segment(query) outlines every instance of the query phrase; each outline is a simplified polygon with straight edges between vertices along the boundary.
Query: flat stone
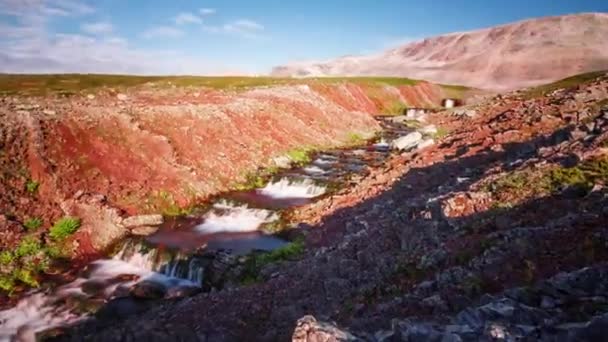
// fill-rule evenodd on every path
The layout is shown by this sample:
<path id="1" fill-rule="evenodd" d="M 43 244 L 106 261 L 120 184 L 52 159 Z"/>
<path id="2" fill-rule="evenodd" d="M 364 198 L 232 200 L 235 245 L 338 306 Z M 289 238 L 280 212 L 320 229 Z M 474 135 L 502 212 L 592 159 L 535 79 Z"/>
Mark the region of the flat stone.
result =
<path id="1" fill-rule="evenodd" d="M 146 226 L 158 225 L 163 223 L 163 219 L 162 215 L 156 214 L 150 215 L 140 215 L 132 216 L 127 218 L 122 221 L 123 226 L 127 228 L 133 228 L 137 227 Z"/>
<path id="2" fill-rule="evenodd" d="M 148 236 L 153 234 L 157 232 L 159 228 L 160 227 L 148 226 L 140 226 L 132 229 L 131 232 L 132 235 L 141 236 Z"/>
<path id="3" fill-rule="evenodd" d="M 423 135 L 419 132 L 413 132 L 394 140 L 391 144 L 392 148 L 402 151 L 405 150 L 409 150 L 415 148 L 422 140 Z"/>

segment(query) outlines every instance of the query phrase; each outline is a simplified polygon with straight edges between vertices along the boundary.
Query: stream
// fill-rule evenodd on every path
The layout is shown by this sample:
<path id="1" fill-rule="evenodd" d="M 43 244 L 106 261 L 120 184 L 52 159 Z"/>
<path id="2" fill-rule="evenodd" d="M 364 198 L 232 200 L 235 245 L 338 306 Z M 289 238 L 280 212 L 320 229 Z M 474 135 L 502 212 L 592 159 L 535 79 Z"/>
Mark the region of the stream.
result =
<path id="1" fill-rule="evenodd" d="M 205 277 L 217 253 L 225 253 L 237 257 L 256 251 L 271 251 L 285 245 L 289 242 L 275 235 L 265 233 L 264 226 L 280 222 L 282 213 L 296 207 L 306 205 L 330 194 L 334 187 L 347 187 L 368 173 L 370 168 L 382 165 L 391 153 L 390 142 L 411 132 L 410 128 L 388 117 L 377 117 L 383 129 L 377 140 L 362 146 L 314 153 L 311 163 L 306 165 L 283 170 L 274 176 L 263 187 L 245 191 L 233 191 L 221 195 L 202 213 L 183 217 L 167 218 L 156 233 L 143 238 L 128 238 L 111 258 L 96 260 L 83 269 L 77 279 L 52 289 L 31 291 L 12 308 L 0 312 L 0 341 L 10 341 L 17 337 L 25 340 L 34 339 L 37 333 L 72 324 L 111 304 L 120 302 L 132 305 L 139 298 L 158 297 L 168 299 L 180 298 L 210 289 Z"/>

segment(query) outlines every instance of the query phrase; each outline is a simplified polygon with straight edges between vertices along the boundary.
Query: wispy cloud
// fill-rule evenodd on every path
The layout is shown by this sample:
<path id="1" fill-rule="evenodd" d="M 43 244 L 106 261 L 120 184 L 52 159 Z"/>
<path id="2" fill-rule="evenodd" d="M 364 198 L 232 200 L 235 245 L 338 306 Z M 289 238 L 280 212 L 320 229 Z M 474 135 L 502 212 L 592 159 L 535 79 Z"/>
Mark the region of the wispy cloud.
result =
<path id="1" fill-rule="evenodd" d="M 130 47 L 126 39 L 119 37 L 114 37 L 105 39 L 75 34 L 56 34 L 36 40 L 23 39 L 15 42 L 9 46 L 0 46 L 0 72 L 11 73 L 100 73 L 145 74 L 179 74 L 200 75 L 238 73 L 226 66 L 215 63 L 174 51 L 161 50 L 139 49 Z"/>
<path id="2" fill-rule="evenodd" d="M 169 26 L 157 26 L 159 27 L 154 27 L 147 30 L 142 33 L 142 37 L 147 39 L 160 38 L 175 38 L 180 37 L 184 35 L 183 31 L 175 27 Z"/>
<path id="3" fill-rule="evenodd" d="M 234 21 L 224 24 L 225 25 L 215 26 L 206 25 L 202 27 L 206 32 L 213 33 L 221 33 L 234 35 L 246 38 L 254 39 L 263 37 L 264 26 L 258 22 L 248 19 L 242 19 Z"/>
<path id="4" fill-rule="evenodd" d="M 174 19 L 174 21 L 177 25 L 194 24 L 200 24 L 202 23 L 202 19 L 198 16 L 192 13 L 186 12 L 181 12 L 183 13 L 179 13 Z"/>
<path id="5" fill-rule="evenodd" d="M 10 18 L 0 22 L 0 72 L 13 73 L 113 73 L 136 74 L 183 74 L 198 75 L 221 74 L 240 74 L 231 67 L 192 55 L 188 52 L 170 51 L 163 49 L 147 49 L 134 46 L 130 40 L 117 34 L 118 29 L 106 21 L 95 21 L 90 15 L 96 12 L 92 0 L 0 0 L 0 16 Z M 141 33 L 141 37 L 151 39 L 174 38 L 186 35 L 185 29 L 177 24 L 175 16 L 169 24 L 152 27 Z M 218 26 L 223 33 L 252 32 L 264 30 L 254 24 L 240 21 Z M 203 17 L 216 12 L 208 9 L 184 15 L 178 15 L 182 24 L 196 24 L 200 31 L 204 26 Z M 70 22 L 80 27 L 82 34 L 62 33 L 60 27 L 55 25 L 61 20 Z"/>
<path id="6" fill-rule="evenodd" d="M 0 0 L 0 13 L 11 16 L 20 17 L 37 15 L 52 16 L 72 16 L 89 14 L 95 12 L 95 8 L 82 1 L 74 0 Z"/>
<path id="7" fill-rule="evenodd" d="M 200 8 L 199 11 L 200 14 L 204 16 L 215 14 L 217 12 L 216 9 L 210 8 Z"/>
<path id="8" fill-rule="evenodd" d="M 112 24 L 108 22 L 94 22 L 92 23 L 86 23 L 81 25 L 81 27 L 82 31 L 93 35 L 108 34 L 112 32 L 114 28 Z"/>

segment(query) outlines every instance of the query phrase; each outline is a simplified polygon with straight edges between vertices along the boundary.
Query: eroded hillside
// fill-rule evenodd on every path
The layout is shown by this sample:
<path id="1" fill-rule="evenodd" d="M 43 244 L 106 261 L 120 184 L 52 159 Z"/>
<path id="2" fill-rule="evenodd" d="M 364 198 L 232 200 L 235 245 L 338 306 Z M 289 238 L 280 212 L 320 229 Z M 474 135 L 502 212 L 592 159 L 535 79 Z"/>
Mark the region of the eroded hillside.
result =
<path id="1" fill-rule="evenodd" d="M 3 174 L 0 180 L 0 246 L 4 252 L 19 246 L 38 253 L 40 242 L 56 240 L 48 235 L 56 227 L 68 236 L 74 226 L 80 226 L 77 233 L 61 241 L 60 250 L 86 259 L 94 256 L 129 233 L 122 220 L 129 215 L 146 213 L 172 215 L 184 214 L 190 206 L 200 203 L 212 195 L 247 183 L 258 169 L 270 172 L 306 150 L 353 144 L 370 137 L 380 128 L 372 115 L 408 107 L 437 107 L 449 89 L 428 83 L 405 80 L 366 79 L 299 82 L 287 79 L 185 79 L 164 79 L 81 76 L 3 76 L 3 93 L 0 108 L 0 166 Z M 35 272 L 17 273 L 8 269 L 9 279 L 3 278 L 2 289 L 38 284 Z M 9 265 L 16 256 L 8 253 L 3 260 Z M 103 85 L 94 88 L 84 86 Z"/>

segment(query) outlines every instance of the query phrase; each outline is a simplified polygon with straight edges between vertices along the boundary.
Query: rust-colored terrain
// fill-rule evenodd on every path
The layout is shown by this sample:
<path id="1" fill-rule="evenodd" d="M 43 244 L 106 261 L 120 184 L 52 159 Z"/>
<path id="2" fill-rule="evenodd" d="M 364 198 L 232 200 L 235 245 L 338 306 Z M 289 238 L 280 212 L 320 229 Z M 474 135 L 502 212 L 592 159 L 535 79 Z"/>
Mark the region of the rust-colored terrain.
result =
<path id="1" fill-rule="evenodd" d="M 505 90 L 544 84 L 573 75 L 608 68 L 608 13 L 590 13 L 584 14 L 534 19 L 476 31 L 450 34 L 425 39 L 377 54 L 364 56 L 350 56 L 323 62 L 298 63 L 274 68 L 272 74 L 276 76 L 296 76 L 300 77 L 386 75 L 423 79 L 446 84 L 459 84 L 484 89 Z"/>
<path id="2" fill-rule="evenodd" d="M 102 250 L 125 233 L 120 224 L 122 215 L 147 213 L 176 214 L 216 193 L 233 188 L 258 168 L 273 166 L 273 159 L 295 149 L 319 148 L 351 144 L 352 140 L 371 136 L 380 128 L 372 116 L 397 103 L 418 107 L 437 107 L 445 94 L 445 89 L 429 83 L 395 86 L 374 82 L 294 82 L 236 90 L 225 90 L 206 87 L 179 87 L 150 83 L 121 89 L 103 88 L 42 96 L 6 95 L 0 99 L 0 163 L 2 174 L 0 181 L 0 248 L 13 246 L 27 230 L 22 226 L 31 218 L 43 220 L 41 234 L 60 217 L 69 215 L 81 218 L 83 226 L 76 237 L 81 242 L 78 253 L 89 254 Z"/>
<path id="3" fill-rule="evenodd" d="M 435 113 L 425 119 L 449 131 L 434 147 L 398 154 L 347 189 L 295 210 L 291 219 L 300 223 L 294 231 L 305 238 L 305 252 L 264 266 L 253 284 L 238 277 L 247 261 L 227 261 L 227 280 L 223 289 L 164 304 L 126 320 L 99 317 L 74 328 L 58 340 L 133 340 L 242 341 L 246 340 L 343 341 L 437 341 L 486 340 L 601 341 L 607 329 L 608 234 L 606 230 L 608 197 L 608 74 L 600 73 L 545 87 L 496 96 L 465 108 Z"/>

